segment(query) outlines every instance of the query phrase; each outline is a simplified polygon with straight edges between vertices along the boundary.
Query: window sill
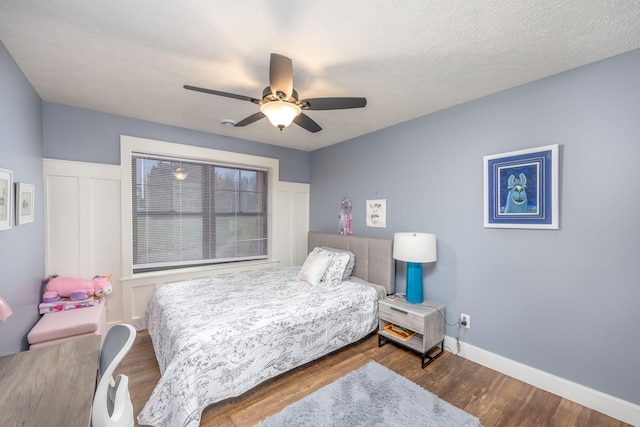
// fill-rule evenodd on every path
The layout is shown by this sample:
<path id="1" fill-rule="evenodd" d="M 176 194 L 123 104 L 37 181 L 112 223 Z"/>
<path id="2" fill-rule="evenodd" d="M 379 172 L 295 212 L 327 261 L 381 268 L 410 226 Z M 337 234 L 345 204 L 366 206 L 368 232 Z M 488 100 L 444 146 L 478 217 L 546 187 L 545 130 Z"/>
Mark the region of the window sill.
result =
<path id="1" fill-rule="evenodd" d="M 280 260 L 262 260 L 238 262 L 176 269 L 156 271 L 152 272 L 136 273 L 129 277 L 125 277 L 121 278 L 123 283 L 130 282 L 134 282 L 146 279 L 152 279 L 163 278 L 163 281 L 175 279 L 175 281 L 186 280 L 193 280 L 208 277 L 219 276 L 269 268 L 277 268 L 280 264 Z M 135 287 L 135 283 L 130 284 Z"/>

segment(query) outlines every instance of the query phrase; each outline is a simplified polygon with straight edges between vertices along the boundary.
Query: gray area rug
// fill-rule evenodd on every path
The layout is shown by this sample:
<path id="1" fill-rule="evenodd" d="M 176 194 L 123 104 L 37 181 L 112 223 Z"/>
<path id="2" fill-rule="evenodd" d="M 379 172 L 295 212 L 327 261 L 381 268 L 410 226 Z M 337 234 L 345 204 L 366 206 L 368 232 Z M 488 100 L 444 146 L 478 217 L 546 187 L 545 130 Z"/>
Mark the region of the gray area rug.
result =
<path id="1" fill-rule="evenodd" d="M 415 426 L 454 427 L 465 426 L 481 427 L 480 421 L 475 417 L 439 398 L 406 378 L 375 362 L 374 361 L 288 406 L 279 413 L 268 418 L 258 425 L 259 427 L 326 426 Z"/>

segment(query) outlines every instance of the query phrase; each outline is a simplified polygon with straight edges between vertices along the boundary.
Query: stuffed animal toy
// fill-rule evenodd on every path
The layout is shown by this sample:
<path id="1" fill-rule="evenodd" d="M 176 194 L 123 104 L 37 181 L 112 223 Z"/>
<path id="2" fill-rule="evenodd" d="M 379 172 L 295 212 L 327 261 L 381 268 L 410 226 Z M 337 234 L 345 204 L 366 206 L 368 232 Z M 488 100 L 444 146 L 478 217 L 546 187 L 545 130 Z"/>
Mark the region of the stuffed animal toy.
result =
<path id="1" fill-rule="evenodd" d="M 42 282 L 46 286 L 46 290 L 43 296 L 43 302 L 54 302 L 64 298 L 68 298 L 72 301 L 77 301 L 86 299 L 92 296 L 102 297 L 111 294 L 113 289 L 110 280 L 111 276 L 96 276 L 90 280 L 76 278 L 51 276 Z"/>

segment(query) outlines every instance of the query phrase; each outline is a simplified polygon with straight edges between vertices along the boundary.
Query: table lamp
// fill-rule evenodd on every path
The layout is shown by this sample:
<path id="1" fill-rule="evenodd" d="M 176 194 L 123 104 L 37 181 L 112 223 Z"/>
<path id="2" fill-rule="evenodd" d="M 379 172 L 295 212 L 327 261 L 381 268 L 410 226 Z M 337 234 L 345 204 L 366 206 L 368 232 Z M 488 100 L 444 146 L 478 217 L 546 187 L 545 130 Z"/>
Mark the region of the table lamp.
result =
<path id="1" fill-rule="evenodd" d="M 428 262 L 433 262 L 437 260 L 436 241 L 436 235 L 432 234 L 423 233 L 404 232 L 394 234 L 393 258 L 397 260 L 407 262 L 406 285 L 406 301 L 412 303 L 421 303 L 423 300 L 423 285 L 422 264 Z"/>
<path id="2" fill-rule="evenodd" d="M 0 326 L 4 323 L 7 318 L 13 314 L 12 310 L 8 303 L 1 297 L 0 298 Z"/>

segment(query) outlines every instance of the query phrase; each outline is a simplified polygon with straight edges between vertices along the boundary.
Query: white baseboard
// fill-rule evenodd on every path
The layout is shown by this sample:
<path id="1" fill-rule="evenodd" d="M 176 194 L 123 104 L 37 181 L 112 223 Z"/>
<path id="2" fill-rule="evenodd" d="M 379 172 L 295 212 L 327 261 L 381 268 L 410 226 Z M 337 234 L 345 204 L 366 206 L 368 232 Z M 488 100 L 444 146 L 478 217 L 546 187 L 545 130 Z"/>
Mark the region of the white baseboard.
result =
<path id="1" fill-rule="evenodd" d="M 479 364 L 574 402 L 634 426 L 640 426 L 640 406 L 632 403 L 537 369 L 506 358 L 460 341 L 460 351 L 458 355 Z M 456 349 L 456 339 L 445 335 L 445 346 L 449 349 Z"/>

